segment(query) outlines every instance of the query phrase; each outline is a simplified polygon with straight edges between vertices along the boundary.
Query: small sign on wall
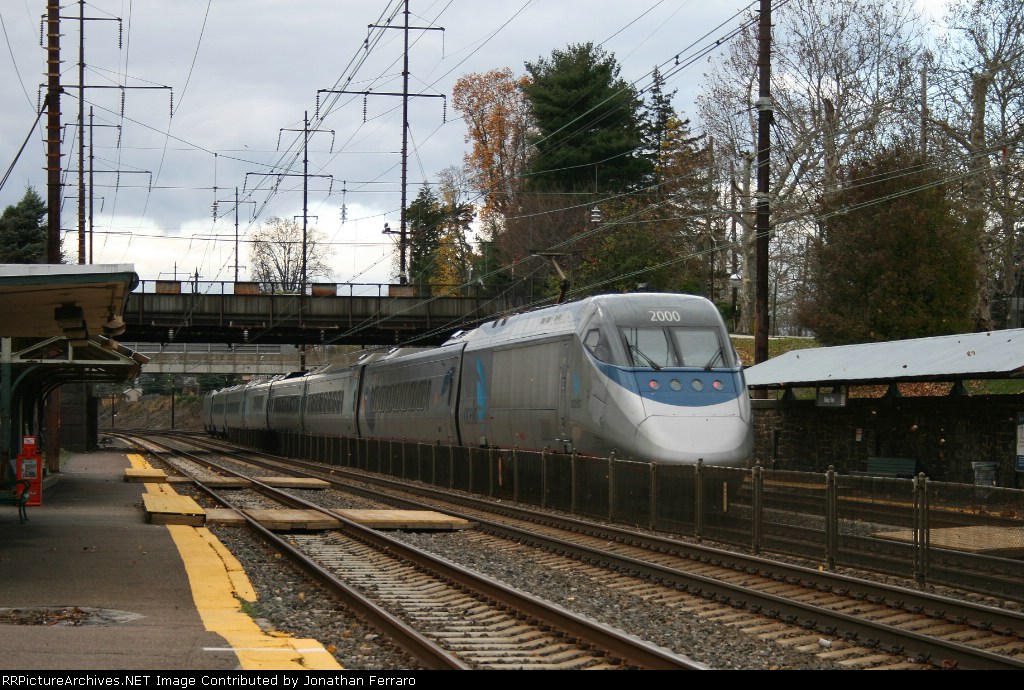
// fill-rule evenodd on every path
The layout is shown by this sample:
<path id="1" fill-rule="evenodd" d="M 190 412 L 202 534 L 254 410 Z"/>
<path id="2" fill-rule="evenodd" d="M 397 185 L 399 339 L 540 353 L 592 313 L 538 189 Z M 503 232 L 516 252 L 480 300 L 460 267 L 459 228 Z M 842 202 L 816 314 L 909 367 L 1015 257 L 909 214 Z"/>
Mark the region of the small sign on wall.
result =
<path id="1" fill-rule="evenodd" d="M 1020 472 L 1024 472 L 1024 412 L 1018 412 L 1017 437 L 1016 460 L 1015 465 L 1016 471 Z"/>
<path id="2" fill-rule="evenodd" d="M 846 392 L 846 388 L 840 388 L 828 392 L 817 390 L 816 403 L 816 407 L 845 407 L 847 398 Z"/>

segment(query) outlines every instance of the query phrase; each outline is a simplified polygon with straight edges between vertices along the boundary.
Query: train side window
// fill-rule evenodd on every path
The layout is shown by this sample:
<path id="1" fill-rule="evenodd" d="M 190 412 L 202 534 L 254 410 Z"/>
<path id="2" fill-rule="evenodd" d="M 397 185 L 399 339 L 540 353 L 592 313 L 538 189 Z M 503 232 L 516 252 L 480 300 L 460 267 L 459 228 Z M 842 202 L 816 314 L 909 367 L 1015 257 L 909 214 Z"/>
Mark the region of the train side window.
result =
<path id="1" fill-rule="evenodd" d="M 607 341 L 601 331 L 595 328 L 588 331 L 583 341 L 586 348 L 600 361 L 607 362 L 611 359 Z"/>

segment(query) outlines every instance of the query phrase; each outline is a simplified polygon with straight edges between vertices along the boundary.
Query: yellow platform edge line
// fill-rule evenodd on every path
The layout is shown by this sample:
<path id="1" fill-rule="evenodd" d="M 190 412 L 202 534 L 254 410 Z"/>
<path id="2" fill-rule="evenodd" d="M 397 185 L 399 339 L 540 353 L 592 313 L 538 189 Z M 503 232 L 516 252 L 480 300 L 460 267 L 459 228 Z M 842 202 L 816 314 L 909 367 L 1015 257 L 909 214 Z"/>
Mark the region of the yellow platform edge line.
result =
<path id="1" fill-rule="evenodd" d="M 243 602 L 252 603 L 258 598 L 240 563 L 207 528 L 182 525 L 166 525 L 183 561 L 197 609 L 207 631 L 220 635 L 231 647 L 243 670 L 259 671 L 274 670 L 339 670 L 344 668 L 336 658 L 316 640 L 295 638 L 280 634 L 270 634 L 261 629 L 251 617 L 242 610 Z M 149 493 L 177 493 L 167 484 L 143 484 Z M 141 455 L 129 454 L 128 459 L 134 468 L 148 468 L 149 464 Z"/>

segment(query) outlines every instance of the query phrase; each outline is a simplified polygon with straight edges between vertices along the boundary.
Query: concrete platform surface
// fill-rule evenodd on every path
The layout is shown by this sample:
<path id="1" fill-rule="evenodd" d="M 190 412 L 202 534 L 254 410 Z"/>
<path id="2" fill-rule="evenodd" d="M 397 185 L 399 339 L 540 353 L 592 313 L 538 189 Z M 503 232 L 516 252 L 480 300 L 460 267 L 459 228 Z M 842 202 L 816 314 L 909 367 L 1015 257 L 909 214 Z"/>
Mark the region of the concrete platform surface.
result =
<path id="1" fill-rule="evenodd" d="M 303 670 L 339 667 L 323 648 L 304 657 L 293 649 L 309 649 L 315 641 L 295 640 L 290 649 L 281 649 L 282 638 L 266 635 L 241 611 L 238 599 L 248 582 L 244 574 L 223 572 L 231 558 L 218 551 L 219 543 L 204 527 L 147 523 L 142 506 L 142 493 L 169 488 L 125 481 L 125 468 L 145 466 L 143 458 L 116 452 L 74 454 L 65 463 L 55 482 L 44 489 L 42 505 L 28 507 L 28 523 L 19 523 L 16 508 L 0 506 L 0 666 L 5 670 Z M 210 591 L 224 589 L 212 601 Z M 251 650 L 276 653 L 252 655 Z"/>

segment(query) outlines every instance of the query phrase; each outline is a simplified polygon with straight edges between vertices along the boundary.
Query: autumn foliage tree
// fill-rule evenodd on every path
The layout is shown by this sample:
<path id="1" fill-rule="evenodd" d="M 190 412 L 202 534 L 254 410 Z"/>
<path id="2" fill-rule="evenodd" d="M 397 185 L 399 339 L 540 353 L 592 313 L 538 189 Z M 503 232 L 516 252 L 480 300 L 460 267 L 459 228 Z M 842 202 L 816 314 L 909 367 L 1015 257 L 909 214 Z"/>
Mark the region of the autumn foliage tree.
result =
<path id="1" fill-rule="evenodd" d="M 530 80 L 525 76 L 515 76 L 512 70 L 506 67 L 479 74 L 464 75 L 453 87 L 453 105 L 462 115 L 467 127 L 466 141 L 473 145 L 465 157 L 465 165 L 474 180 L 474 186 L 483 193 L 485 199 L 480 215 L 485 218 L 498 214 L 506 214 L 511 211 L 527 162 L 527 140 L 530 129 L 529 107 L 523 90 Z"/>

